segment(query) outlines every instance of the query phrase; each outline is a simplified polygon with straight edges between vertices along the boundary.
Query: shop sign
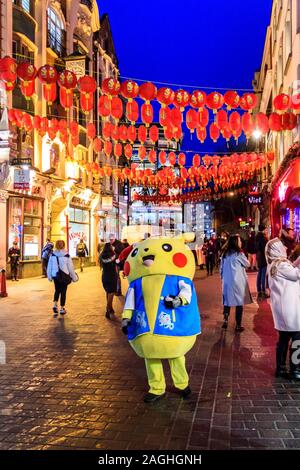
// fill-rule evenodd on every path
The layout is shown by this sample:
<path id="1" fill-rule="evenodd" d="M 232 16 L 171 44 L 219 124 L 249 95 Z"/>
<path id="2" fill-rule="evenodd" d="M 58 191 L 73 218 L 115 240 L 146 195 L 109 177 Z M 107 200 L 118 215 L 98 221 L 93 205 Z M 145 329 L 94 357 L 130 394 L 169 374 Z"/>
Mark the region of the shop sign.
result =
<path id="1" fill-rule="evenodd" d="M 103 211 L 108 211 L 113 209 L 113 197 L 111 196 L 103 196 L 101 202 L 101 207 Z"/>
<path id="2" fill-rule="evenodd" d="M 13 186 L 14 190 L 18 189 L 19 190 L 29 190 L 30 188 L 30 170 L 28 169 L 15 169 L 14 174 L 14 182 Z"/>
<path id="3" fill-rule="evenodd" d="M 0 204 L 1 202 L 3 203 L 4 201 L 4 204 L 9 197 L 8 192 L 9 191 L 4 190 L 0 190 Z"/>
<path id="4" fill-rule="evenodd" d="M 248 197 L 248 203 L 251 205 L 261 205 L 263 202 L 263 198 L 261 194 L 249 194 Z"/>
<path id="5" fill-rule="evenodd" d="M 85 75 L 85 70 L 86 66 L 85 62 L 85 58 L 81 58 L 77 59 L 71 60 L 66 60 L 66 70 L 68 70 L 74 73 L 78 79 Z"/>

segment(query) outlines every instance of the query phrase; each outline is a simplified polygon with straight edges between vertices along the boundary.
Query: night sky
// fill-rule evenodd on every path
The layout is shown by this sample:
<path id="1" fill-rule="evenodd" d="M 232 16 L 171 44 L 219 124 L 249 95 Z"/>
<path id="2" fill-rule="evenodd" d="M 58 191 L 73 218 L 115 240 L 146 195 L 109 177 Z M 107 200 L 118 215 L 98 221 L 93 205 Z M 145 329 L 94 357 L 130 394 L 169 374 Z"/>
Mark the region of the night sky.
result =
<path id="1" fill-rule="evenodd" d="M 189 0 L 174 2 L 174 0 L 153 0 L 149 1 L 135 0 L 98 0 L 100 15 L 108 12 L 118 58 L 121 77 L 125 77 L 173 84 L 184 85 L 189 92 L 196 88 L 206 91 L 205 87 L 232 89 L 250 89 L 254 73 L 260 67 L 266 31 L 270 19 L 272 0 L 215 0 L 211 1 Z M 222 137 L 216 145 L 208 138 L 202 146 L 195 137 L 191 141 L 189 135 L 184 138 L 183 149 L 195 149 L 199 151 L 220 151 L 226 149 L 226 142 Z"/>

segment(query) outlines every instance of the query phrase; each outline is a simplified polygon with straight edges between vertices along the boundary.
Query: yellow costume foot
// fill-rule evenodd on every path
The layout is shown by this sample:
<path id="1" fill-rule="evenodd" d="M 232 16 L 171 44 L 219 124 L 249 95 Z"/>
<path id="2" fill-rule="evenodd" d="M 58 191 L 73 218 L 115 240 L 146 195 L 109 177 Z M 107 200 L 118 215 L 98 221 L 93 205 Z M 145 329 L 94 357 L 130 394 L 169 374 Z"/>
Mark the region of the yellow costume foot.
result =
<path id="1" fill-rule="evenodd" d="M 181 397 L 185 399 L 189 398 L 191 396 L 192 392 L 191 388 L 188 385 L 184 390 L 180 390 Z"/>
<path id="2" fill-rule="evenodd" d="M 157 401 L 165 396 L 165 393 L 164 393 L 160 395 L 153 394 L 151 393 L 147 393 L 144 397 L 144 402 L 147 403 L 151 403 Z"/>

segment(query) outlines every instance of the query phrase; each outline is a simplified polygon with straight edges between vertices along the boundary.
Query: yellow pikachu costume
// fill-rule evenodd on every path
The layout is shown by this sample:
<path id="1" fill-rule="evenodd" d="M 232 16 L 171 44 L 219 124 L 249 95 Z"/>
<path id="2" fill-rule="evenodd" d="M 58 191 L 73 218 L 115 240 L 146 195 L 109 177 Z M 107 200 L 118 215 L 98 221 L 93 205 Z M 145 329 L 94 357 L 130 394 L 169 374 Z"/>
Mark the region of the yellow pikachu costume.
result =
<path id="1" fill-rule="evenodd" d="M 168 359 L 174 384 L 181 392 L 182 397 L 187 397 L 191 392 L 188 385 L 189 379 L 185 366 L 185 355 L 195 343 L 196 335 L 200 333 L 200 318 L 195 290 L 192 280 L 195 273 L 195 263 L 193 254 L 182 238 L 150 238 L 134 246 L 124 266 L 124 273 L 128 277 L 129 283 L 123 315 L 122 326 L 123 332 L 127 334 L 131 345 L 137 354 L 145 360 L 150 389 L 143 401 L 151 403 L 164 395 L 166 386 L 161 359 Z"/>

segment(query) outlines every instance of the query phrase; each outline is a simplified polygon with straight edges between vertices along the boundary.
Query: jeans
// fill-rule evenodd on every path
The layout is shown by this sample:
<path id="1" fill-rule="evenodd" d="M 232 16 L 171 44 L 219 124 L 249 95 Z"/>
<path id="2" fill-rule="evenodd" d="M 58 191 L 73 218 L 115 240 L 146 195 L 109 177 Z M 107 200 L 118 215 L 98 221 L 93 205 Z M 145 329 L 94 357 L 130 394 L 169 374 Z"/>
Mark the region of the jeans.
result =
<path id="1" fill-rule="evenodd" d="M 263 292 L 265 292 L 266 286 L 266 275 L 267 267 L 266 266 L 259 268 L 259 269 L 257 277 L 257 291 L 258 293 Z"/>
<path id="2" fill-rule="evenodd" d="M 58 302 L 60 296 L 60 303 L 61 307 L 64 307 L 66 302 L 66 298 L 67 286 L 68 285 L 59 283 L 56 279 L 54 279 L 55 289 L 54 298 L 54 302 Z"/>
<path id="3" fill-rule="evenodd" d="M 18 274 L 18 264 L 16 263 L 11 263 L 11 279 L 13 279 L 17 280 Z"/>
<path id="4" fill-rule="evenodd" d="M 286 359 L 288 350 L 290 347 L 290 371 L 300 371 L 300 365 L 293 362 L 293 354 L 297 349 L 299 352 L 300 345 L 293 348 L 293 341 L 300 341 L 300 331 L 293 332 L 289 331 L 279 331 L 279 339 L 277 344 L 276 353 L 277 370 L 284 369 L 286 368 Z M 300 360 L 300 353 L 296 354 L 296 359 Z"/>
<path id="5" fill-rule="evenodd" d="M 243 306 L 236 306 L 236 324 L 237 326 L 241 326 L 243 310 Z M 230 314 L 230 307 L 228 306 L 224 306 L 224 312 L 223 310 L 224 319 L 227 320 Z"/>
<path id="6" fill-rule="evenodd" d="M 209 274 L 213 274 L 214 262 L 214 257 L 212 256 L 206 256 L 206 266 L 208 276 Z"/>

